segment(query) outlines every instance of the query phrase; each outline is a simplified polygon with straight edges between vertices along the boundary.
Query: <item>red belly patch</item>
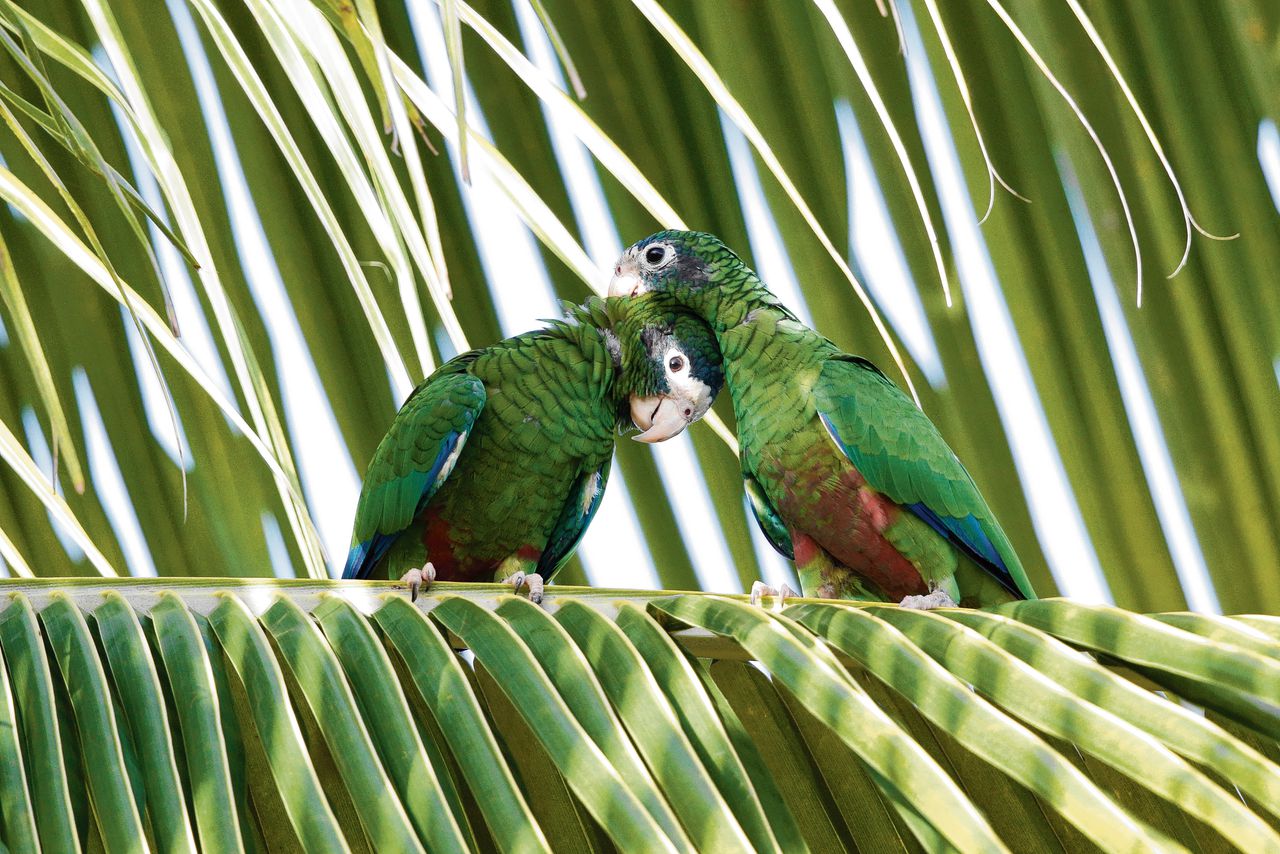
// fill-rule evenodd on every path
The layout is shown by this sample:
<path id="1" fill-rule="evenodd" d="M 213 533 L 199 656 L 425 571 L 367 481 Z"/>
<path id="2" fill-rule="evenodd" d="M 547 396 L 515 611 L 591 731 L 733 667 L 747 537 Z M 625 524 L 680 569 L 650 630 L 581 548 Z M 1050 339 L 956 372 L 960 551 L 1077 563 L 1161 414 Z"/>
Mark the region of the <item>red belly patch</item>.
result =
<path id="1" fill-rule="evenodd" d="M 461 549 L 453 538 L 450 525 L 441 515 L 437 508 L 428 507 L 423 514 L 422 540 L 429 560 L 437 571 L 437 580 L 475 583 L 492 581 L 495 572 L 508 554 L 494 558 L 491 552 L 467 549 L 465 543 Z M 525 561 L 538 562 L 543 550 L 533 545 L 521 545 L 509 553 Z"/>
<path id="2" fill-rule="evenodd" d="M 837 462 L 837 470 L 801 472 L 793 469 L 770 472 L 784 484 L 784 496 L 775 504 L 795 539 L 797 564 L 802 566 L 815 557 L 817 547 L 824 549 L 839 564 L 862 580 L 868 588 L 891 600 L 927 592 L 927 585 L 918 568 L 900 553 L 883 534 L 904 510 L 899 505 L 867 486 L 861 475 L 850 464 Z M 794 533 L 808 535 L 795 538 Z"/>

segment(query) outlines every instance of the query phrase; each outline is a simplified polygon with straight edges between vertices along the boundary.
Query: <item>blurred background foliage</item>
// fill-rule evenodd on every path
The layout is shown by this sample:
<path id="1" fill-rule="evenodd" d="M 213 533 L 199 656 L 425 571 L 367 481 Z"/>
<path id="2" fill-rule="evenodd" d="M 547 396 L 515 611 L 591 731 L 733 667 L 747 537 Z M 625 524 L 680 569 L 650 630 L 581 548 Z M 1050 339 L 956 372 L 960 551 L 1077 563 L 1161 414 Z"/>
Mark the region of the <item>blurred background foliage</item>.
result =
<path id="1" fill-rule="evenodd" d="M 361 472 L 407 389 L 443 358 L 508 334 L 499 309 L 536 280 L 495 274 L 483 241 L 511 240 L 474 215 L 482 184 L 533 231 L 556 296 L 578 302 L 605 284 L 611 249 L 593 245 L 557 132 L 587 144 L 620 244 L 678 224 L 718 233 L 766 273 L 765 250 L 788 266 L 819 330 L 894 374 L 892 353 L 836 260 L 861 280 L 873 260 L 851 248 L 861 217 L 887 217 L 914 295 L 874 290 L 872 303 L 919 300 L 938 364 L 890 323 L 918 397 L 983 488 L 1041 592 L 1091 595 L 1073 555 L 1094 556 L 1115 604 L 1141 610 L 1280 611 L 1280 530 L 1280 221 L 1258 153 L 1280 114 L 1280 8 L 1266 0 L 946 0 L 603 2 L 448 0 L 169 0 L 0 0 L 0 238 L 0 457 L 0 551 L 9 574 L 324 575 L 343 560 L 320 544 L 345 541 L 350 515 L 316 513 L 326 483 L 315 456 L 337 449 Z M 668 494 L 703 478 L 734 569 L 744 586 L 769 571 L 754 548 L 733 451 L 710 428 L 689 431 L 701 472 L 664 480 L 652 450 L 620 442 L 619 468 L 662 587 L 698 589 L 698 562 L 717 533 L 678 526 Z M 1004 400 L 1001 385 L 1018 371 L 987 338 L 1006 306 L 1055 455 L 1061 460 L 1065 502 L 1034 497 L 1055 475 L 1012 449 L 1040 428 Z M 746 136 L 781 252 L 765 246 L 730 151 Z M 326 423 L 289 416 L 289 396 L 306 384 L 308 353 L 341 442 L 314 446 Z M 884 210 L 851 207 L 851 126 L 852 115 Z M 437 66 L 445 59 L 470 82 L 467 146 L 458 149 L 457 91 Z M 557 63 L 524 59 L 534 11 L 562 52 Z M 948 196 L 945 153 L 955 149 L 967 194 Z M 217 153 L 228 130 L 248 194 Z M 263 247 L 249 247 L 236 222 L 260 222 Z M 594 567 L 574 562 L 562 580 L 590 579 Z M 1175 477 L 1161 486 L 1162 434 Z M 283 290 L 261 288 L 272 258 Z M 929 102 L 937 91 L 944 123 L 930 126 Z M 999 291 L 979 288 L 987 256 Z M 1210 581 L 1192 593 L 1200 553 Z M 1153 404 L 1155 442 L 1141 432 Z M 715 410 L 732 426 L 727 398 Z"/>

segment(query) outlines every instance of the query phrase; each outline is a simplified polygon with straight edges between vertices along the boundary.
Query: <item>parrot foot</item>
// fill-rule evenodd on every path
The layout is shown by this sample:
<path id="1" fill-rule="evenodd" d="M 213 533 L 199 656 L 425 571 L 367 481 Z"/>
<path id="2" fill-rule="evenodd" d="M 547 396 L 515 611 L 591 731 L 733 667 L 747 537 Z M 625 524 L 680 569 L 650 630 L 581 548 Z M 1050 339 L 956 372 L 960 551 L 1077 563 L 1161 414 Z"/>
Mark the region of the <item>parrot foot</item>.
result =
<path id="1" fill-rule="evenodd" d="M 415 601 L 420 592 L 425 591 L 434 581 L 436 577 L 436 571 L 433 565 L 429 561 L 422 567 L 409 570 L 401 577 L 400 582 L 407 585 L 410 591 L 411 601 Z"/>
<path id="2" fill-rule="evenodd" d="M 537 605 L 542 602 L 544 590 L 544 581 L 541 575 L 536 573 L 527 574 L 523 572 L 517 572 L 499 582 L 513 586 L 515 594 L 519 594 L 522 587 L 527 587 L 530 601 Z"/>
<path id="3" fill-rule="evenodd" d="M 788 585 L 784 582 L 777 588 L 772 587 L 759 580 L 753 583 L 750 593 L 750 604 L 754 606 L 761 606 L 761 597 L 766 596 L 776 597 L 775 610 L 781 610 L 787 597 L 796 596 L 796 592 L 790 589 Z"/>
<path id="4" fill-rule="evenodd" d="M 930 610 L 938 608 L 952 608 L 957 607 L 956 603 L 946 591 L 941 589 L 936 589 L 925 595 L 913 595 L 904 597 L 900 603 L 900 607 L 904 608 L 922 610 Z"/>

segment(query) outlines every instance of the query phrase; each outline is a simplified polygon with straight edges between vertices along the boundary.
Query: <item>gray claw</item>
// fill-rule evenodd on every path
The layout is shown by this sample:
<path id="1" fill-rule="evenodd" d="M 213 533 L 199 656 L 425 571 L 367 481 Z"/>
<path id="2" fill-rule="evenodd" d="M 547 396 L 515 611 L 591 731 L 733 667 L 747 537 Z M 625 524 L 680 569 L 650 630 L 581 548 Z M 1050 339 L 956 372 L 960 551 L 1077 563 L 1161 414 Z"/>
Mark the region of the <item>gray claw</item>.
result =
<path id="1" fill-rule="evenodd" d="M 434 581 L 436 577 L 436 572 L 432 563 L 428 562 L 422 567 L 409 570 L 401 577 L 400 581 L 408 586 L 411 598 L 411 602 L 415 602 L 419 592 L 427 589 Z"/>
<path id="2" fill-rule="evenodd" d="M 541 603 L 544 591 L 544 581 L 541 575 L 536 573 L 517 572 L 503 579 L 500 583 L 512 585 L 514 592 L 518 595 L 522 587 L 527 586 L 530 601 L 536 604 Z"/>

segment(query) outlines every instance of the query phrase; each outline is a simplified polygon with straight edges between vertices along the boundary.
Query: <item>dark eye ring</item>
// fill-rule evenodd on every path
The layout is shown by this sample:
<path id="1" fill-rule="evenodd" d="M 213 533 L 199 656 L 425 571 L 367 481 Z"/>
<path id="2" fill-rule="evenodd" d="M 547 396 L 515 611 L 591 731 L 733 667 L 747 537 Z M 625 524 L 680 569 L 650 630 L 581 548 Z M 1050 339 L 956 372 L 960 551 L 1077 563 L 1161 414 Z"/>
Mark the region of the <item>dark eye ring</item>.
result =
<path id="1" fill-rule="evenodd" d="M 645 251 L 645 260 L 650 264 L 655 265 L 662 262 L 666 255 L 666 248 L 662 246 L 653 246 Z"/>
<path id="2" fill-rule="evenodd" d="M 680 356 L 673 356 L 668 363 L 669 368 L 674 372 L 679 372 L 684 368 L 685 364 L 684 358 Z"/>

